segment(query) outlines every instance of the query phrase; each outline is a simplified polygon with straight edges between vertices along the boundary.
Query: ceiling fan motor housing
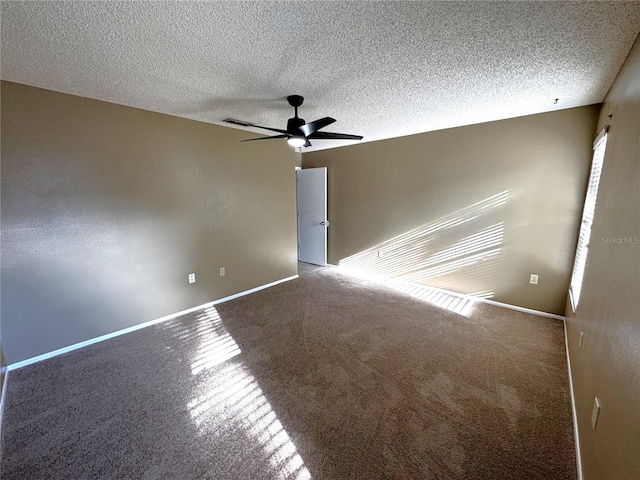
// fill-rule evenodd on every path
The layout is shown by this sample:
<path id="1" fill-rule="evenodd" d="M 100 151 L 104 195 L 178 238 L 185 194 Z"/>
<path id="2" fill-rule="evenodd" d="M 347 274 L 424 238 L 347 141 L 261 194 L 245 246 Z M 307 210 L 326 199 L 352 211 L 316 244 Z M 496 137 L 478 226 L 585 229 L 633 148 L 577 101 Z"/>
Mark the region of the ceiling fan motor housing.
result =
<path id="1" fill-rule="evenodd" d="M 293 135 L 297 135 L 304 136 L 304 134 L 299 130 L 299 126 L 300 127 L 306 123 L 305 120 L 296 116 L 297 117 L 290 118 L 287 123 L 287 132 L 288 132 Z"/>

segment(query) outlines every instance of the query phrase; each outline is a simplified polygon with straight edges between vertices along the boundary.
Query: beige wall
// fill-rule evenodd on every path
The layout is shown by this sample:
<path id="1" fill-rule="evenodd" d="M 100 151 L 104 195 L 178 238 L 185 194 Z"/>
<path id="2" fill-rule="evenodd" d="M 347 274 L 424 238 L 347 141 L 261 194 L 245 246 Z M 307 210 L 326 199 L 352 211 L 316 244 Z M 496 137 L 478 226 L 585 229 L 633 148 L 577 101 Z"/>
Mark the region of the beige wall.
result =
<path id="1" fill-rule="evenodd" d="M 246 132 L 5 82 L 2 86 L 2 335 L 9 364 L 297 274 L 294 165 L 300 160 L 286 142 L 240 142 Z M 189 286 L 186 275 L 195 271 L 198 282 Z M 226 277 L 219 277 L 219 268 L 225 266 Z"/>
<path id="2" fill-rule="evenodd" d="M 568 302 L 566 316 L 584 476 L 585 480 L 630 480 L 640 478 L 640 223 L 640 36 L 603 103 L 598 129 L 610 126 L 580 303 L 574 315 Z M 596 429 L 592 429 L 591 416 L 595 396 L 601 398 L 601 410 Z M 581 330 L 584 334 L 582 349 L 578 349 Z"/>
<path id="3" fill-rule="evenodd" d="M 590 161 L 592 143 L 599 107 L 591 106 L 542 114 L 303 154 L 303 167 L 328 166 L 329 212 L 329 263 L 349 266 L 459 292 L 481 294 L 497 301 L 556 314 L 563 314 Z M 539 274 L 539 285 L 530 285 L 530 273 Z M 383 249 L 383 258 L 378 257 L 378 249 Z"/>

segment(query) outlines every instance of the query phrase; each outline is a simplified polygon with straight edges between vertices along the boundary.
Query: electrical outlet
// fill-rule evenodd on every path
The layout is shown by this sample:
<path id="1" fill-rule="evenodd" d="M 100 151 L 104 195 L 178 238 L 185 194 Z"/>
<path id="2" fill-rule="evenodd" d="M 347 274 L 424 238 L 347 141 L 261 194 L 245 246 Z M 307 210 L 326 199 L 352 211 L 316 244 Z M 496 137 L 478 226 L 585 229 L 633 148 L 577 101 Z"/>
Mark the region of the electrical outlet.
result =
<path id="1" fill-rule="evenodd" d="M 594 397 L 594 404 L 591 418 L 592 428 L 595 429 L 597 424 L 598 419 L 601 406 L 601 405 L 600 401 L 598 397 Z"/>
<path id="2" fill-rule="evenodd" d="M 195 273 L 190 273 L 188 276 L 188 280 L 190 284 L 195 283 L 196 281 Z"/>
<path id="3" fill-rule="evenodd" d="M 584 331 L 581 331 L 580 334 L 579 345 L 579 349 L 583 348 L 582 347 L 584 335 Z"/>
<path id="4" fill-rule="evenodd" d="M 225 276 L 225 267 L 221 267 L 220 270 L 220 276 Z"/>
<path id="5" fill-rule="evenodd" d="M 537 274 L 531 274 L 530 277 L 530 284 L 538 285 L 538 279 L 539 278 Z"/>
<path id="6" fill-rule="evenodd" d="M 378 258 L 384 258 L 384 252 L 381 248 L 379 251 L 378 249 Z"/>

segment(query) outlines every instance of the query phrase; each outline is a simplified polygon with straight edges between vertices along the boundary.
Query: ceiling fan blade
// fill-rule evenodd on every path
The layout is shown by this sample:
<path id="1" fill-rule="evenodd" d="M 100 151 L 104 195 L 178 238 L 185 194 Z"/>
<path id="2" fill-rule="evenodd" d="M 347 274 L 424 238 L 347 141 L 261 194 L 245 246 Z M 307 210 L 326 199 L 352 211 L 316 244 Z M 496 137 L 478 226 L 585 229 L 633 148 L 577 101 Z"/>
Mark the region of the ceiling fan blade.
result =
<path id="1" fill-rule="evenodd" d="M 330 117 L 325 117 L 315 121 L 307 123 L 299 127 L 299 128 L 303 133 L 306 137 L 331 124 L 337 121 Z"/>
<path id="2" fill-rule="evenodd" d="M 279 135 L 267 137 L 264 137 L 254 138 L 242 140 L 242 142 L 251 141 L 261 140 L 274 139 L 286 138 L 290 135 L 286 135 L 282 134 L 284 135 Z"/>
<path id="3" fill-rule="evenodd" d="M 223 122 L 248 127 L 252 127 L 259 128 L 280 133 L 285 134 L 289 133 L 285 130 L 272 128 L 258 125 L 230 118 L 223 120 Z"/>
<path id="4" fill-rule="evenodd" d="M 362 136 L 356 135 L 337 133 L 327 132 L 316 132 L 308 136 L 309 139 L 325 139 L 330 140 L 328 139 L 341 140 L 362 140 L 363 138 Z"/>

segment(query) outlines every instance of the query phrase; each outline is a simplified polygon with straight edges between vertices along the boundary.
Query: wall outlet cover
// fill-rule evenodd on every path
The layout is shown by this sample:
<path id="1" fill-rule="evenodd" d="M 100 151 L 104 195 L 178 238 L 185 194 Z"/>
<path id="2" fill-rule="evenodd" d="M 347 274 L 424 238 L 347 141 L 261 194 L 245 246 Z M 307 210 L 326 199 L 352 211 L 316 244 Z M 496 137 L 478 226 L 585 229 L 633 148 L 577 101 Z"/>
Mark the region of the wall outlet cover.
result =
<path id="1" fill-rule="evenodd" d="M 190 284 L 195 283 L 196 280 L 195 273 L 190 273 L 188 276 L 188 280 Z"/>
<path id="2" fill-rule="evenodd" d="M 533 284 L 538 284 L 538 275 L 536 274 L 531 274 L 530 277 L 530 283 Z"/>
<path id="3" fill-rule="evenodd" d="M 226 267 L 221 267 L 220 270 L 220 276 L 225 276 L 226 273 L 225 268 Z"/>

